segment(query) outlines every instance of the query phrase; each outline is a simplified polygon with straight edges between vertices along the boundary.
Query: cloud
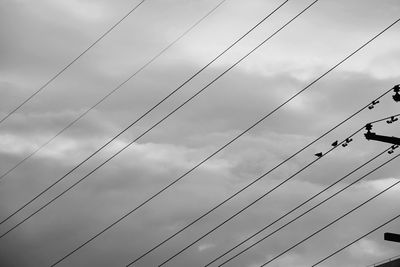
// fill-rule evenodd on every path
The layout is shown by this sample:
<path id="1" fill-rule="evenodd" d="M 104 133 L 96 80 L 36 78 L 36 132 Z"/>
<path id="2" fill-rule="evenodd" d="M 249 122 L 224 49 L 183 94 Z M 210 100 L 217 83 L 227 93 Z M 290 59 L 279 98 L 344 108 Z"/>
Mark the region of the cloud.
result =
<path id="1" fill-rule="evenodd" d="M 232 70 L 192 101 L 57 201 L 0 241 L 0 266 L 46 266 L 61 257 L 180 176 L 288 99 L 392 21 L 398 13 L 399 3 L 393 0 L 383 2 L 354 0 L 350 1 L 322 1 L 255 53 Z M 120 266 L 139 256 L 299 150 L 399 82 L 398 67 L 398 29 L 394 27 L 342 66 L 319 81 L 297 98 L 269 117 L 173 186 L 64 262 L 59 266 Z M 216 12 L 151 65 L 44 149 L 0 182 L 0 218 L 4 218 L 68 171 L 187 79 L 280 3 L 276 1 L 227 1 Z M 6 171 L 125 79 L 215 5 L 216 1 L 152 0 L 145 3 L 126 21 L 28 104 L 0 126 L 0 172 Z M 4 37 L 0 41 L 0 111 L 4 115 L 29 95 L 61 67 L 79 53 L 117 19 L 137 2 L 79 1 L 60 0 L 35 2 L 2 0 L 0 4 L 0 31 Z M 280 187 L 255 205 L 172 261 L 169 266 L 202 266 L 254 232 L 282 215 L 386 148 L 384 144 L 365 140 L 362 130 L 347 148 L 339 147 Z M 137 263 L 137 266 L 155 266 L 313 161 L 315 153 L 328 151 L 335 140 L 341 141 L 370 121 L 397 113 L 399 108 L 388 93 L 373 110 L 366 110 L 266 176 L 262 180 Z M 179 92 L 138 123 L 22 213 L 0 227 L 1 233 L 89 172 L 195 93 L 311 1 L 293 1 L 242 42 L 182 88 Z M 399 170 L 394 162 L 268 239 L 233 262 L 231 266 L 258 266 L 353 207 L 398 180 Z M 381 223 L 398 212 L 394 203 L 398 203 L 398 188 L 394 188 L 365 207 L 274 262 L 270 266 L 308 266 Z M 394 224 L 362 241 L 329 261 L 323 266 L 346 266 L 367 265 L 392 256 L 396 251 L 382 240 L 382 231 L 396 228 Z M 303 210 L 363 175 L 389 158 L 388 153 L 384 155 L 308 205 Z M 395 136 L 400 134 L 395 126 L 382 123 L 373 127 L 375 132 Z M 280 222 L 265 233 L 271 232 L 285 222 Z"/>

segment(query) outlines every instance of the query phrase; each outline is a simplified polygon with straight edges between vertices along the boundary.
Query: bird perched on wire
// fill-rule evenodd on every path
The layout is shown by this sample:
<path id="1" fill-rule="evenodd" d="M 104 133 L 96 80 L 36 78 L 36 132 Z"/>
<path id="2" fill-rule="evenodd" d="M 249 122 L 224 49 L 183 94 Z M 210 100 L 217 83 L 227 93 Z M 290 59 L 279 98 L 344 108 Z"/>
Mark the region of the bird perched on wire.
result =
<path id="1" fill-rule="evenodd" d="M 334 147 L 338 146 L 338 141 L 337 140 L 330 145 Z"/>
<path id="2" fill-rule="evenodd" d="M 323 155 L 323 153 L 321 152 L 317 153 L 314 155 L 317 156 L 319 158 L 321 158 Z"/>

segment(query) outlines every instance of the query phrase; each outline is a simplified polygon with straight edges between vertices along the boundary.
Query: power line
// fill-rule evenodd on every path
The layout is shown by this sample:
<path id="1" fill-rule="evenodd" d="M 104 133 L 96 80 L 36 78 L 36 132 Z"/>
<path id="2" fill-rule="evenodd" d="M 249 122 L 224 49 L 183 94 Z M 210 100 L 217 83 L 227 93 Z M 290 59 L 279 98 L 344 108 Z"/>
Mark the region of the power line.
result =
<path id="1" fill-rule="evenodd" d="M 92 106 L 72 121 L 66 126 L 51 138 L 40 146 L 10 169 L 0 176 L 0 181 L 9 174 L 21 165 L 26 161 L 37 153 L 50 143 L 65 131 L 72 126 L 109 97 L 122 87 L 134 77 L 147 67 L 185 36 L 192 30 L 208 17 L 227 0 L 221 0 L 218 4 L 199 20 L 195 23 L 172 42 L 153 57 L 146 63 L 121 83 L 115 88 L 104 96 Z M 164 98 L 151 109 L 152 110 L 157 107 L 164 102 L 176 92 L 178 91 L 176 90 Z M 128 128 L 132 127 L 134 125 L 130 125 Z M 135 125 L 136 123 L 139 121 L 135 121 Z M 145 113 L 148 114 L 148 112 Z"/>
<path id="2" fill-rule="evenodd" d="M 121 217 L 105 228 L 98 233 L 93 236 L 88 240 L 76 248 L 53 265 L 54 266 L 62 261 L 104 233 L 120 222 L 140 208 L 144 205 L 176 183 L 185 176 L 190 173 L 201 165 L 209 159 L 221 151 L 257 125 L 300 94 L 301 93 L 310 87 L 321 79 L 361 50 L 366 46 L 392 27 L 400 21 L 400 19 L 398 19 L 361 46 L 345 58 L 323 74 L 299 92 L 294 95 L 282 104 L 269 113 L 243 132 L 230 141 L 197 165 L 177 179 L 165 187 L 157 193 L 142 203 L 132 210 L 126 213 Z M 292 21 L 297 17 L 295 17 L 276 32 L 269 37 L 269 39 L 289 24 Z M 311 7 L 311 5 L 315 4 L 318 0 L 316 0 L 309 6 L 307 8 Z M 268 39 L 267 39 L 263 42 L 266 42 Z M 218 76 L 217 79 L 222 76 Z M 230 70 L 228 69 L 225 73 Z M 304 12 L 305 10 L 301 11 Z"/>
<path id="3" fill-rule="evenodd" d="M 56 74 L 37 90 L 20 104 L 15 108 L 11 111 L 4 117 L 0 120 L 0 124 L 2 123 L 9 117 L 17 111 L 24 105 L 32 99 L 43 90 L 64 72 L 80 58 L 85 54 L 93 47 L 98 43 L 107 35 L 112 31 L 120 24 L 129 16 L 141 5 L 147 0 L 142 0 L 136 5 L 116 23 L 104 33 L 94 42 L 69 63 L 64 67 Z"/>
<path id="4" fill-rule="evenodd" d="M 357 242 L 369 235 L 382 228 L 392 222 L 396 220 L 400 217 L 400 214 L 396 216 L 389 220 L 377 227 L 365 234 L 338 250 L 321 260 L 316 263 L 317 264 L 312 265 L 312 267 L 316 266 L 330 258 L 335 255 L 352 245 Z"/>
<path id="5" fill-rule="evenodd" d="M 385 121 L 392 118 L 392 117 L 395 118 L 400 116 L 400 114 L 394 114 L 396 115 L 392 115 L 381 119 L 378 119 L 368 123 L 366 124 L 372 124 L 370 125 L 374 124 L 384 121 Z"/>
<path id="6" fill-rule="evenodd" d="M 225 256 L 251 239 L 260 234 L 264 231 L 284 218 L 305 205 L 322 194 L 327 191 L 353 174 L 379 157 L 381 156 L 391 149 L 390 146 L 389 148 L 378 154 L 353 170 L 330 185 L 300 204 L 286 213 L 281 216 L 277 219 L 270 223 L 266 226 L 259 230 L 255 233 L 246 238 L 242 241 L 216 258 L 205 265 L 205 267 L 209 266 Z M 256 245 L 254 244 L 248 247 L 240 252 L 231 257 L 227 260 L 220 264 L 219 266 L 222 266 L 229 262 L 251 248 Z M 362 179 L 364 178 L 367 176 L 363 176 Z M 361 179 L 358 179 L 357 182 L 361 180 Z"/>
<path id="7" fill-rule="evenodd" d="M 400 184 L 400 180 L 399 180 L 377 194 L 365 201 L 349 211 L 339 217 L 331 222 L 320 229 L 297 243 L 278 255 L 273 258 L 262 265 L 259 267 L 262 267 L 270 263 L 288 252 L 294 248 L 308 240 L 314 236 L 318 234 L 329 227 L 342 219 L 353 212 L 357 210 L 363 206 L 389 190 L 399 184 Z M 397 158 L 400 154 L 395 157 L 391 159 L 393 159 Z"/>
<path id="8" fill-rule="evenodd" d="M 385 162 L 354 181 L 340 190 L 325 199 L 299 215 L 294 218 L 277 229 L 265 236 L 256 242 L 237 253 L 233 256 L 223 262 L 218 266 L 223 266 L 252 248 L 264 241 L 271 236 L 280 231 L 287 226 L 296 221 L 302 217 L 328 201 L 346 190 L 357 183 L 381 168 L 396 158 L 394 156 Z M 249 240 L 267 229 L 279 221 L 298 209 L 335 185 L 345 179 L 352 174 L 363 167 L 371 162 L 391 149 L 391 146 L 389 148 L 380 153 L 368 161 L 357 168 L 326 188 L 293 209 L 272 222 L 258 231 L 250 237 L 245 239 L 245 240 L 216 259 L 205 266 L 207 266 L 224 256 L 238 247 Z"/>
<path id="9" fill-rule="evenodd" d="M 171 115 L 182 107 L 198 95 L 207 88 L 213 83 L 224 75 L 255 51 L 278 33 L 317 2 L 320 0 L 316 0 L 300 13 L 285 24 L 275 32 L 253 49 L 244 56 L 238 61 L 213 80 L 202 89 L 179 106 L 150 128 L 137 138 L 124 147 L 108 159 L 93 170 L 88 174 L 69 187 L 50 201 L 40 208 L 3 234 L 0 237 L 0 239 L 23 223 L 42 210 L 57 199 L 74 187 L 86 178 L 104 165 L 109 161 L 118 155 L 128 147 L 148 132 L 154 128 L 165 120 Z M 122 220 L 147 203 L 156 197 L 202 164 L 210 158 L 229 145 L 241 136 L 254 127 L 269 116 L 271 115 L 294 98 L 302 92 L 299 92 L 293 96 L 288 100 L 255 124 L 251 127 L 224 146 L 212 155 L 179 178 L 168 185 L 142 203 L 133 210 L 132 210 L 126 214 L 116 222 L 111 225 L 97 234 L 89 240 L 84 243 L 54 264 L 53 266 L 59 263 L 90 242 L 103 233 Z M 308 88 L 304 88 L 302 91 L 306 90 Z M 278 7 L 273 13 L 279 9 Z"/>
<path id="10" fill-rule="evenodd" d="M 154 128 L 160 124 L 170 116 L 196 97 L 216 81 L 232 69 L 249 56 L 278 33 L 309 8 L 319 0 L 315 0 L 313 4 L 309 5 L 308 8 L 287 23 L 272 34 L 258 45 L 221 74 L 214 79 L 199 91 L 173 110 L 162 119 L 155 124 L 143 133 L 134 140 L 129 143 L 109 158 L 71 186 L 55 197 L 19 223 L 1 235 L 0 234 L 0 238 L 2 238 L 16 228 L 36 214 L 52 203 L 57 199 L 73 188 L 89 176 L 99 169 L 134 143 Z M 130 214 L 141 207 L 166 190 L 200 165 L 226 147 L 237 139 L 245 133 L 245 131 L 235 139 L 230 142 L 223 147 L 219 150 L 185 174 L 164 188 L 141 204 L 133 211 L 130 212 Z M 269 14 L 264 20 L 269 17 L 282 7 L 288 0 L 286 1 Z M 264 119 L 266 118 L 276 111 L 296 96 L 294 96 L 289 100 L 287 101 L 268 115 L 263 118 Z M 41 195 L 47 191 L 57 183 L 63 179 L 66 175 L 54 183 L 44 191 L 40 195 Z M 17 211 L 4 220 L 0 224 L 3 223 L 17 213 Z M 30 203 L 40 196 L 38 194 L 35 199 L 30 201 Z M 246 131 L 248 131 L 256 125 L 254 125 Z M 26 207 L 29 203 L 24 205 Z M 67 175 L 72 172 L 71 170 Z M 257 124 L 261 122 L 261 119 Z M 19 210 L 24 209 L 20 208 Z M 83 163 L 79 164 L 82 165 Z M 76 169 L 77 167 L 73 168 Z"/>
<path id="11" fill-rule="evenodd" d="M 360 109 L 338 124 L 304 147 L 290 156 L 280 163 L 265 173 L 237 191 L 233 194 L 209 210 L 173 234 L 142 254 L 138 257 L 130 262 L 127 266 L 130 266 L 137 262 L 141 259 L 149 254 L 161 246 L 187 229 L 196 223 L 210 214 L 214 211 L 228 202 L 247 189 L 284 164 L 296 156 L 315 143 L 327 135 L 358 114 L 367 108 L 368 108 L 369 104 Z M 394 89 L 390 89 L 372 101 L 377 101 Z M 369 124 L 373 124 L 387 119 L 390 117 L 372 122 Z M 393 116 L 395 117 L 400 116 L 400 114 Z"/>
<path id="12" fill-rule="evenodd" d="M 352 137 L 362 130 L 364 128 L 361 128 L 355 132 L 347 138 L 339 143 L 338 146 L 333 147 L 320 157 L 319 157 L 312 161 L 278 184 L 256 199 L 239 210 L 219 224 L 192 242 L 160 264 L 159 267 L 164 265 L 176 257 L 181 254 L 195 244 L 217 230 L 252 206 L 282 186 L 295 177 L 303 171 L 307 169 L 315 163 L 338 147 L 342 144 L 346 142 L 347 139 Z"/>
<path id="13" fill-rule="evenodd" d="M 110 140 L 104 144 L 84 160 L 69 171 L 63 176 L 57 180 L 33 198 L 0 222 L 0 225 L 6 222 L 20 211 L 33 202 L 67 177 L 70 174 L 92 158 L 104 148 L 115 140 L 160 105 L 167 99 L 179 90 L 209 66 L 239 42 L 249 34 L 283 6 L 283 5 L 290 0 L 286 0 L 243 35 L 211 61 L 193 75 L 150 109 L 143 114 Z M 113 158 L 119 154 L 157 126 L 197 96 L 225 74 L 241 61 L 239 61 L 224 72 L 195 94 L 180 105 L 158 122 L 151 127 L 112 156 L 72 186 L 52 200 L 51 202 L 62 195 L 96 171 Z M 255 49 L 241 59 L 242 60 L 256 50 Z M 273 36 L 272 34 L 269 39 Z M 268 40 L 267 38 L 264 43 Z"/>
<path id="14" fill-rule="evenodd" d="M 390 262 L 394 260 L 400 259 L 400 255 L 396 255 L 396 256 L 391 257 L 385 260 L 377 262 L 377 263 L 366 266 L 367 267 L 374 267 L 382 265 L 382 264 Z"/>
<path id="15" fill-rule="evenodd" d="M 339 63 L 320 77 L 318 80 L 329 73 L 330 72 L 335 68 L 344 62 L 349 58 L 360 50 L 379 36 L 385 31 L 392 27 L 395 23 L 394 24 L 390 26 L 365 44 Z M 80 247 L 82 247 L 83 246 L 95 238 L 103 233 L 122 220 L 131 214 L 136 210 L 152 199 L 148 199 L 145 203 L 143 203 L 134 210 L 133 210 L 126 214 L 124 216 L 102 231 L 90 240 Z M 257 123 L 247 130 L 247 131 L 254 127 L 262 121 L 264 119 L 260 119 Z M 238 138 L 242 135 L 245 133 L 243 133 L 240 135 L 225 146 L 226 147 L 227 146 Z M 164 191 L 169 187 L 173 185 L 171 183 L 169 186 L 158 193 L 159 194 Z M 314 81 L 313 83 L 308 86 L 308 87 L 303 89 L 303 91 L 307 89 L 309 87 L 317 81 Z M 299 94 L 297 94 L 290 99 L 286 102 L 286 103 L 298 95 Z M 271 113 L 269 114 L 271 114 L 281 107 L 282 106 L 280 106 Z M 198 165 L 194 168 L 196 168 L 200 165 Z M 177 182 L 176 180 L 173 184 Z M 160 120 L 160 122 L 158 124 L 162 122 Z M 222 150 L 224 147 L 220 149 Z M 115 156 L 118 154 L 114 155 Z M 154 195 L 153 198 L 155 197 Z"/>
<path id="16" fill-rule="evenodd" d="M 320 157 L 314 160 L 277 185 L 247 205 L 219 224 L 192 242 L 160 264 L 159 267 L 164 265 L 179 255 L 201 240 L 221 227 L 230 221 L 255 204 L 286 183 L 292 179 L 300 173 L 311 166 L 316 162 L 338 147 L 340 145 L 347 142 L 352 137 L 365 128 L 363 127 L 356 131 L 347 138 L 329 150 L 324 154 Z M 382 119 L 371 122 L 376 123 L 390 118 L 390 117 Z M 257 178 L 259 179 L 265 176 L 268 172 Z M 400 115 L 395 115 L 398 116 Z"/>

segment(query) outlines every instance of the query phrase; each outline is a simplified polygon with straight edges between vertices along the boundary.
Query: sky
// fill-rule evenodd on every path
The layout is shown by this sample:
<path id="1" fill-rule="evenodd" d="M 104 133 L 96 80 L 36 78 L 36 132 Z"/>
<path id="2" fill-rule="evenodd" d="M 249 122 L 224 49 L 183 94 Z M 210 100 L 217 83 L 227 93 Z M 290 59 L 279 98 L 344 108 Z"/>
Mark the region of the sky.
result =
<path id="1" fill-rule="evenodd" d="M 74 188 L 0 240 L 0 266 L 49 266 L 134 208 L 227 143 L 316 79 L 344 58 L 399 18 L 400 4 L 397 0 L 321 0 L 315 5 L 180 109 Z M 292 155 L 400 82 L 400 24 L 396 24 L 377 39 L 170 188 L 56 266 L 125 266 L 132 261 Z M 32 157 L 0 180 L 0 220 L 4 219 L 74 167 L 198 71 L 284 1 L 226 0 L 219 8 L 112 95 Z M 218 0 L 146 0 L 132 14 L 35 97 L 0 125 L 0 175 L 12 168 L 140 68 L 217 5 Z M 4 116 L 33 93 L 84 50 L 140 1 L 82 0 L 0 0 L 0 118 Z M 365 140 L 362 130 L 347 147 L 339 146 L 261 200 L 166 264 L 173 267 L 203 266 L 240 242 L 389 147 L 389 144 Z M 37 200 L 0 226 L 2 234 L 95 168 L 212 81 L 312 2 L 308 0 L 291 0 L 256 29 L 147 116 Z M 366 109 L 272 172 L 251 187 L 139 261 L 134 266 L 157 266 L 208 231 L 316 159 L 315 153 L 328 151 L 335 140 L 342 141 L 369 122 L 399 113 L 398 104 L 391 98 L 392 92 L 383 97 L 373 109 Z M 225 266 L 258 267 L 400 179 L 399 160 L 395 159 L 328 202 L 296 221 L 230 262 Z M 273 261 L 268 266 L 310 266 L 400 213 L 400 187 L 395 187 L 314 237 Z M 400 232 L 400 221 L 395 221 L 328 260 L 319 266 L 367 266 L 400 254 L 398 244 L 382 240 L 384 232 Z M 391 154 L 385 153 L 291 215 L 269 228 L 260 238 L 398 154 Z M 372 129 L 379 134 L 400 136 L 398 124 L 381 122 Z M 256 239 L 240 247 L 237 252 L 253 243 Z"/>

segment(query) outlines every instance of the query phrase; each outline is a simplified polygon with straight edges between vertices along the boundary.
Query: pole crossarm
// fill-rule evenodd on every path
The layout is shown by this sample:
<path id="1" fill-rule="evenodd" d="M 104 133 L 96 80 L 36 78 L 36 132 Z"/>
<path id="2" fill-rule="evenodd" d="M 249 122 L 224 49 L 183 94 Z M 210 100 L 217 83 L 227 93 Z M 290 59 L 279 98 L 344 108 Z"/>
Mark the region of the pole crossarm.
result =
<path id="1" fill-rule="evenodd" d="M 367 140 L 371 140 L 383 142 L 388 143 L 395 145 L 400 145 L 400 138 L 392 136 L 391 137 L 389 136 L 379 135 L 375 133 L 371 132 L 367 132 L 366 134 L 365 132 L 365 136 Z"/>
<path id="2" fill-rule="evenodd" d="M 400 243 L 400 235 L 398 234 L 396 234 L 387 232 L 385 233 L 384 234 L 384 240 L 389 241 L 396 242 Z"/>

